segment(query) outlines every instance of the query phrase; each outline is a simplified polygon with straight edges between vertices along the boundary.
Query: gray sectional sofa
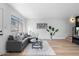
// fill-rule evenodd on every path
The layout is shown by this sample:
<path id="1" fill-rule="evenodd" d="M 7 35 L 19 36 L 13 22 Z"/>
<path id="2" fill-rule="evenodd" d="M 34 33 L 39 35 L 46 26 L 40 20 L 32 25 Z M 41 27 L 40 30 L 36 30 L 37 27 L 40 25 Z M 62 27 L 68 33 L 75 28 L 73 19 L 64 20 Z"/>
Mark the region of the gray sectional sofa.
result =
<path id="1" fill-rule="evenodd" d="M 18 38 L 16 41 L 16 38 L 15 38 L 11 35 L 10 34 L 6 43 L 6 51 L 9 52 L 19 52 L 23 51 L 26 46 L 30 43 L 30 37 L 28 35 L 23 37 L 24 38 Z M 21 40 L 20 41 L 20 39 L 21 39 Z"/>

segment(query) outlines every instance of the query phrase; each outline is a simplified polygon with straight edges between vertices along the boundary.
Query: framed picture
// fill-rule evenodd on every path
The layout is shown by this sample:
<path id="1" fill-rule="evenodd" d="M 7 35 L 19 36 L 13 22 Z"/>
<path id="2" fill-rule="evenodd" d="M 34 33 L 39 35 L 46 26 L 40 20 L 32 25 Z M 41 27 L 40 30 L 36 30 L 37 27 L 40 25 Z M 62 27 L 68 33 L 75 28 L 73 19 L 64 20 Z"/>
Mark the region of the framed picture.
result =
<path id="1" fill-rule="evenodd" d="M 46 29 L 47 27 L 47 23 L 37 23 L 37 29 Z"/>

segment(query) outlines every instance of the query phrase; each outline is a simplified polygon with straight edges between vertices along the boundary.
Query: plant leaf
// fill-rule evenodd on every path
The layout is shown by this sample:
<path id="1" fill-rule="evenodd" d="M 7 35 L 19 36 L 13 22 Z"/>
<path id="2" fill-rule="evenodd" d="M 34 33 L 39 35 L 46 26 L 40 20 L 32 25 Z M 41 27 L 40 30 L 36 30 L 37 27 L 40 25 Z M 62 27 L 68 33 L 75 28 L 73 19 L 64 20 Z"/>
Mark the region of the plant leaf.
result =
<path id="1" fill-rule="evenodd" d="M 49 34 L 52 36 L 52 33 Z"/>
<path id="2" fill-rule="evenodd" d="M 50 29 L 53 27 L 49 26 L 49 30 Z"/>
<path id="3" fill-rule="evenodd" d="M 53 26 L 52 31 L 54 31 L 54 27 Z"/>
<path id="4" fill-rule="evenodd" d="M 49 32 L 48 28 L 47 31 Z"/>
<path id="5" fill-rule="evenodd" d="M 58 29 L 57 28 L 55 32 L 58 32 L 60 30 Z"/>

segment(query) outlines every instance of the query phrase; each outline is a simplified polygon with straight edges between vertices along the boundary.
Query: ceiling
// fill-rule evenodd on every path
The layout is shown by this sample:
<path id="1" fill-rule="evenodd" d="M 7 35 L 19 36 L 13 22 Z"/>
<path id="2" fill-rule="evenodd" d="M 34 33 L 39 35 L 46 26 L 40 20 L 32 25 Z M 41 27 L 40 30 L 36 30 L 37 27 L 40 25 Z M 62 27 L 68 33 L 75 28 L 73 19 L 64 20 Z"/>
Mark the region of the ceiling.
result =
<path id="1" fill-rule="evenodd" d="M 21 14 L 25 17 L 28 18 L 58 18 L 69 17 L 77 15 L 79 15 L 79 4 L 77 3 L 20 3 L 22 4 L 18 3 L 11 3 L 13 4 L 8 4 L 10 5 Z"/>

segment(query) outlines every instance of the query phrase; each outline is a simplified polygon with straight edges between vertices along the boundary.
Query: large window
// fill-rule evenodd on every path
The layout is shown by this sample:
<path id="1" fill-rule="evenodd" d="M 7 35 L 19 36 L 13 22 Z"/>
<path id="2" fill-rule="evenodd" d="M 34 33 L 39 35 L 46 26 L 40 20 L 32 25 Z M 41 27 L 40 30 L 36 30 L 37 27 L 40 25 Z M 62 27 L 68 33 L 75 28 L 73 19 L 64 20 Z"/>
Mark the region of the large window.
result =
<path id="1" fill-rule="evenodd" d="M 19 18 L 15 16 L 11 15 L 11 32 L 14 33 L 23 32 L 23 23 L 22 19 Z"/>

